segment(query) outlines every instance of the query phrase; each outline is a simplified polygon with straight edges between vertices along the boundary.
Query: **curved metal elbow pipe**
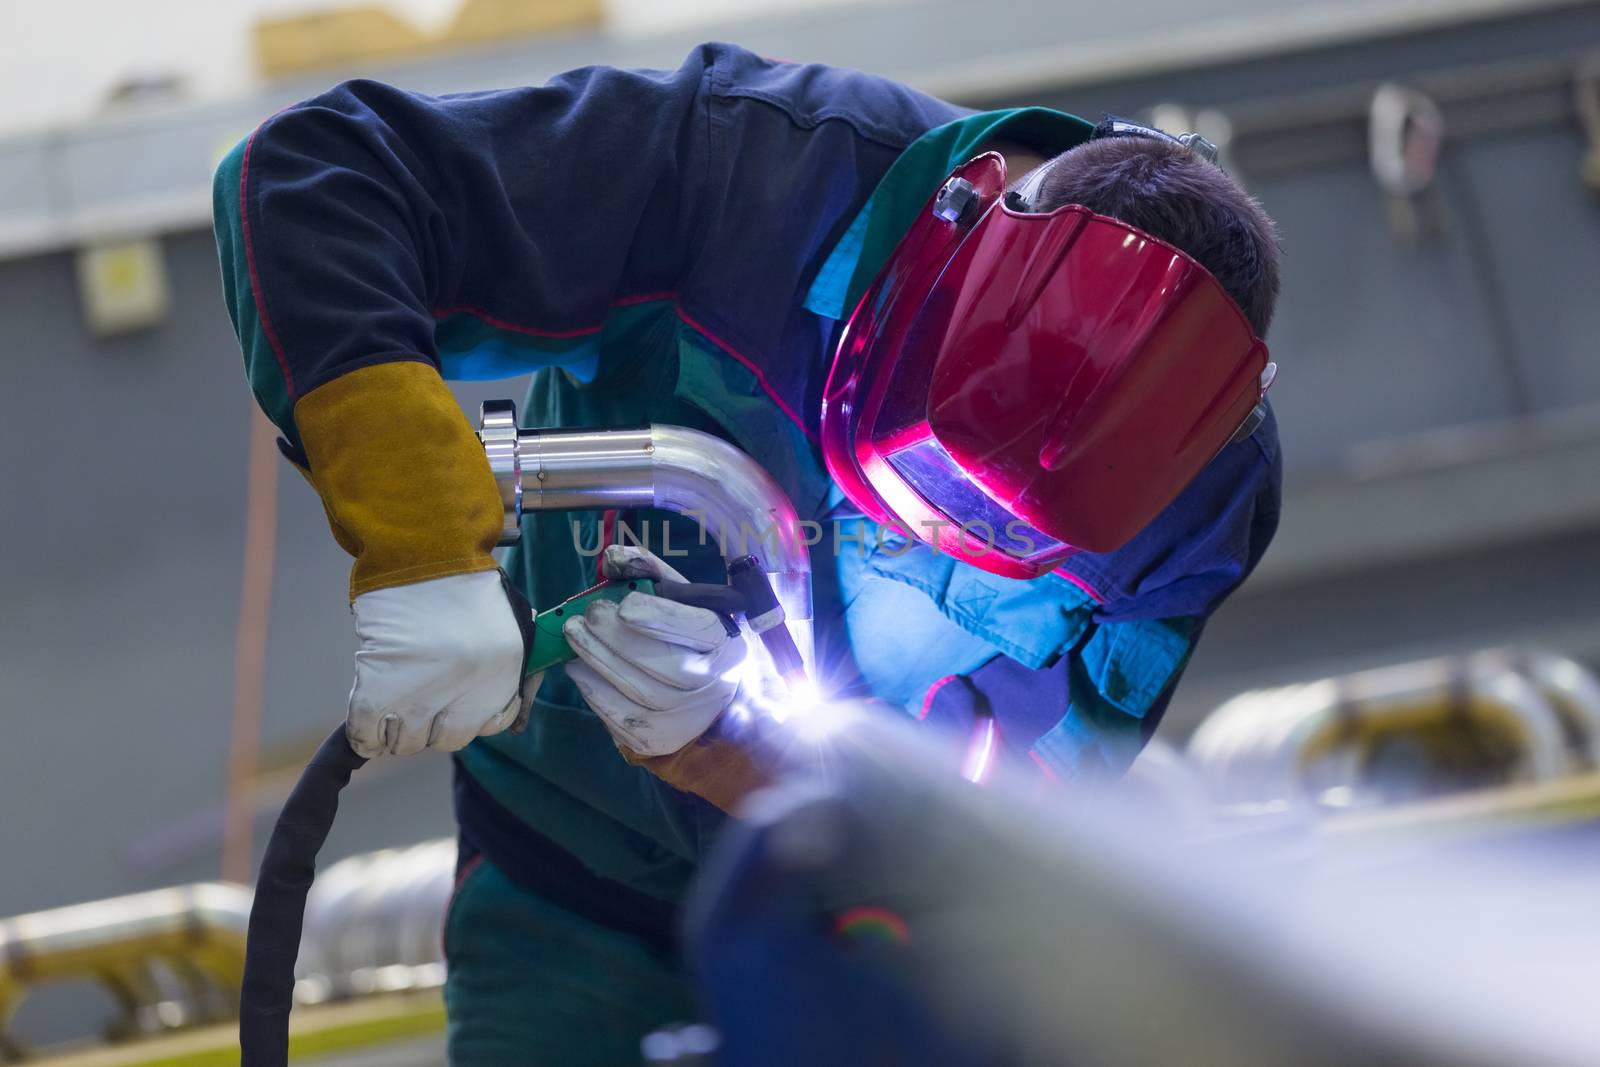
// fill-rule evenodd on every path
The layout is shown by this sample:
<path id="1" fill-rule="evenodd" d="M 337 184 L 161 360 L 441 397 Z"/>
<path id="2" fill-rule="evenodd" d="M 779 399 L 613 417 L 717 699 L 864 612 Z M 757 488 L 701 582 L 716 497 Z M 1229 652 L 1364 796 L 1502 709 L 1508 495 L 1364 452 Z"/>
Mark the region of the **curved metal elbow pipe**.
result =
<path id="1" fill-rule="evenodd" d="M 501 494 L 505 517 L 500 545 L 514 545 L 520 540 L 520 519 L 523 512 L 654 507 L 694 518 L 727 558 L 750 553 L 761 562 L 808 667 L 812 665 L 810 560 L 793 506 L 777 482 L 747 454 L 711 434 L 668 425 L 613 429 L 518 429 L 514 402 L 501 400 L 482 404 L 479 433 Z"/>

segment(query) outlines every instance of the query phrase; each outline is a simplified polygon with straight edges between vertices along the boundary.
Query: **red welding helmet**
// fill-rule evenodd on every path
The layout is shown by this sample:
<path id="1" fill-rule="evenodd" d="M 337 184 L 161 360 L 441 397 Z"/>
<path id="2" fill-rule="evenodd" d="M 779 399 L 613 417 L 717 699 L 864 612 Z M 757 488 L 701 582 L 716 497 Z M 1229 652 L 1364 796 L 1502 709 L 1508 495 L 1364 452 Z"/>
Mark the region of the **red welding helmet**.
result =
<path id="1" fill-rule="evenodd" d="M 1077 551 L 1106 552 L 1121 547 L 1161 512 L 1223 447 L 1259 424 L 1272 371 L 1265 345 L 1215 277 L 1183 252 L 1135 228 L 1075 205 L 1041 213 L 1028 208 L 1038 177 L 1008 196 L 1003 158 L 988 152 L 959 167 L 929 201 L 855 310 L 840 340 L 824 395 L 821 439 L 828 469 L 845 494 L 872 519 L 900 529 L 984 570 L 1010 577 L 1039 577 Z"/>

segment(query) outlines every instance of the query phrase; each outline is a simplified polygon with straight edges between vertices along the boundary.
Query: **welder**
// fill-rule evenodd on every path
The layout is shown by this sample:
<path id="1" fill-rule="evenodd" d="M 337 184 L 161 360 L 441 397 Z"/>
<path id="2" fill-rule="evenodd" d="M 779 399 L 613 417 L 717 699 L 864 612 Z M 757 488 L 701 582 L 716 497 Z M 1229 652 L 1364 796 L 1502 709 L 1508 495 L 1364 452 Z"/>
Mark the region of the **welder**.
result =
<path id="1" fill-rule="evenodd" d="M 227 301 L 257 400 L 281 432 L 280 448 L 319 493 L 336 541 L 354 557 L 349 593 L 359 643 L 346 730 L 363 756 L 454 751 L 461 873 L 444 929 L 454 1063 L 630 1063 L 642 1032 L 697 1014 L 674 944 L 675 909 L 704 846 L 753 782 L 733 731 L 748 651 L 714 612 L 642 593 L 597 602 L 564 628 L 578 658 L 521 684 L 522 640 L 512 596 L 553 605 L 603 578 L 721 581 L 723 554 L 682 515 L 597 513 L 530 515 L 502 573 L 493 555 L 503 511 L 483 450 L 444 381 L 534 374 L 522 421 L 547 426 L 683 425 L 721 435 L 764 465 L 815 529 L 816 679 L 828 694 L 872 698 L 960 737 L 978 720 L 990 726 L 983 755 L 1069 785 L 1120 773 L 1155 728 L 1208 617 L 1258 562 L 1277 524 L 1280 469 L 1264 342 L 1279 286 L 1274 225 L 1201 141 L 1111 119 L 1097 124 L 1040 107 L 973 113 L 873 76 L 706 44 L 674 71 L 576 70 L 542 87 L 431 97 L 357 80 L 273 115 L 226 157 L 215 179 L 215 221 Z M 625 532 L 651 531 L 653 543 L 630 547 Z"/>

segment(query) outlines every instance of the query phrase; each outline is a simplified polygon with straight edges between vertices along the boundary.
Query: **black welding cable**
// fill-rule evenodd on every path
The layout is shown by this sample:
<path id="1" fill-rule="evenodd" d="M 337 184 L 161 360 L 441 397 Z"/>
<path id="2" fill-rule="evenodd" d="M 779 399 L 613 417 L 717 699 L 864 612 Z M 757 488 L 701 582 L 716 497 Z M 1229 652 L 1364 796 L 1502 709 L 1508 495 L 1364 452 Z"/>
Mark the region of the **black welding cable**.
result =
<path id="1" fill-rule="evenodd" d="M 343 722 L 320 745 L 281 810 L 263 856 L 248 924 L 245 966 L 240 999 L 241 1067 L 284 1067 L 288 1057 L 288 1021 L 293 1002 L 294 968 L 302 933 L 307 895 L 314 879 L 316 859 L 337 814 L 339 794 L 349 782 L 352 773 L 368 761 L 350 747 Z M 502 570 L 499 575 L 523 638 L 523 657 L 526 662 L 534 637 L 533 613 L 525 596 Z"/>
<path id="2" fill-rule="evenodd" d="M 295 982 L 294 969 L 302 931 L 307 894 L 314 877 L 316 858 L 326 839 L 337 812 L 339 794 L 350 779 L 352 772 L 368 761 L 351 750 L 343 723 L 318 748 L 284 805 L 265 849 L 250 915 L 240 1007 L 241 1067 L 284 1067 L 288 1058 L 288 1024 Z"/>

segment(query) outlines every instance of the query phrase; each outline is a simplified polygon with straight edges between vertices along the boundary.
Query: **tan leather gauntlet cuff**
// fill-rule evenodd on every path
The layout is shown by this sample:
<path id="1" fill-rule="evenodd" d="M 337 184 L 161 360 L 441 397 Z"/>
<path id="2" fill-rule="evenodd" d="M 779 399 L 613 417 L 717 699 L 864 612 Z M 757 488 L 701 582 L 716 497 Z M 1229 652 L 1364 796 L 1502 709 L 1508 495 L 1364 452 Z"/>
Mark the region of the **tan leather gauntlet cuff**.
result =
<path id="1" fill-rule="evenodd" d="M 497 567 L 491 554 L 501 530 L 501 502 L 482 448 L 457 402 L 431 363 L 401 360 L 359 368 L 318 387 L 298 400 L 293 413 L 310 466 L 308 477 L 320 495 L 337 541 L 355 557 L 349 588 L 350 599 L 372 590 Z"/>

